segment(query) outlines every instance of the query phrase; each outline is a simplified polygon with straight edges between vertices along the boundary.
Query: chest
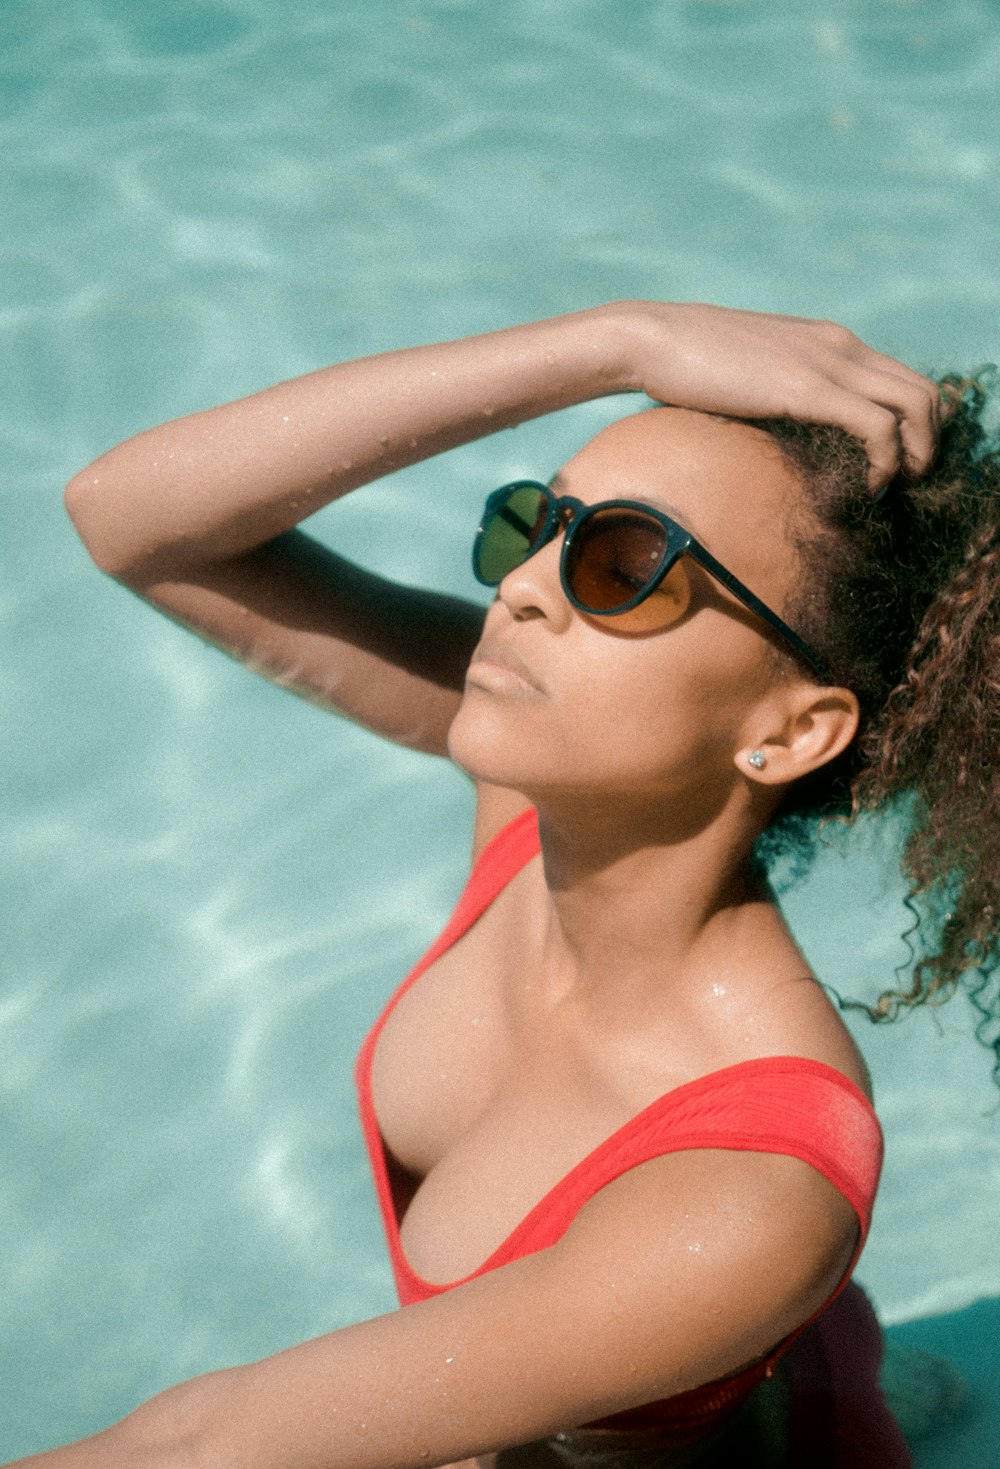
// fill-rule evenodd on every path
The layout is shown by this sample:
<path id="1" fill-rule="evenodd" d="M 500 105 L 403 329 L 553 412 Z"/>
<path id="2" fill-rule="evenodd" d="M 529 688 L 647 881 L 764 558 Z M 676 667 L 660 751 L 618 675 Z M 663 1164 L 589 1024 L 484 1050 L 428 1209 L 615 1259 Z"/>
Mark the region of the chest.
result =
<path id="1" fill-rule="evenodd" d="M 540 927 L 534 886 L 539 877 L 528 868 L 511 883 L 471 930 L 422 975 L 392 1007 L 377 1041 L 372 1061 L 372 1101 L 379 1129 L 391 1162 L 402 1246 L 411 1267 L 426 1279 L 444 1284 L 476 1270 L 567 1173 L 659 1091 L 661 1078 L 650 1075 L 645 1091 L 635 1091 L 642 1067 L 612 1064 L 583 1016 L 572 1006 L 553 1006 L 542 998 Z M 624 1088 L 614 1078 L 628 1078 Z"/>

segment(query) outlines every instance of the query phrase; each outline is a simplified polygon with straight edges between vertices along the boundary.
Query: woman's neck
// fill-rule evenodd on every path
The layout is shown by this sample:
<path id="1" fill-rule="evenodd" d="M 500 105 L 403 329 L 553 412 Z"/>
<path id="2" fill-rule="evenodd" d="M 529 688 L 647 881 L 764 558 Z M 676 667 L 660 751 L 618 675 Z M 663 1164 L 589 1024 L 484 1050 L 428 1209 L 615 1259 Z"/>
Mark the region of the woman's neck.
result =
<path id="1" fill-rule="evenodd" d="M 759 815 L 737 798 L 707 822 L 617 797 L 612 801 L 574 802 L 571 809 L 541 802 L 539 825 L 545 877 L 550 903 L 545 949 L 562 989 L 596 990 L 608 984 L 620 995 L 623 974 L 640 987 L 648 976 L 661 988 L 665 972 L 680 974 L 709 929 L 748 904 L 761 901 L 762 893 L 752 871 L 751 853 L 760 829 Z"/>

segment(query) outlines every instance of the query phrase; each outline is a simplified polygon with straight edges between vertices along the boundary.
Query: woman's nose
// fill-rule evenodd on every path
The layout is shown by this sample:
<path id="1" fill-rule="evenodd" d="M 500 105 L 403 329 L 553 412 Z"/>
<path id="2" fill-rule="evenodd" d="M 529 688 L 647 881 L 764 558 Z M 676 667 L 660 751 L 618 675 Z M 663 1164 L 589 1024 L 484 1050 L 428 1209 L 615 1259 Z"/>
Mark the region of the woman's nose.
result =
<path id="1" fill-rule="evenodd" d="M 558 628 L 568 622 L 572 615 L 572 609 L 562 590 L 559 573 L 562 539 L 561 535 L 548 543 L 513 570 L 500 582 L 496 595 L 516 620 L 525 620 L 541 616 Z"/>

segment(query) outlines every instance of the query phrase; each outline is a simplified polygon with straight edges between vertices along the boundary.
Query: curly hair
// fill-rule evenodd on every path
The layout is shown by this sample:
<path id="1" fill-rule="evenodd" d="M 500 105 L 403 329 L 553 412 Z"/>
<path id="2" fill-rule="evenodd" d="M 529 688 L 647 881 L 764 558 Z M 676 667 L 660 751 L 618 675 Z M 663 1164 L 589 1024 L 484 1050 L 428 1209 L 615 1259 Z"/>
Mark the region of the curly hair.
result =
<path id="1" fill-rule="evenodd" d="M 872 1019 L 886 1020 L 922 1003 L 941 1004 L 962 984 L 980 1015 L 977 1034 L 996 1054 L 995 1078 L 1000 1081 L 1000 1003 L 992 992 L 1000 926 L 1000 447 L 983 426 L 985 368 L 976 378 L 940 378 L 944 423 L 935 461 L 919 480 L 899 475 L 878 500 L 867 489 L 867 459 L 862 444 L 841 429 L 786 420 L 756 420 L 753 426 L 770 434 L 805 488 L 809 511 L 796 533 L 803 574 L 784 615 L 827 660 L 832 682 L 853 689 L 860 703 L 859 734 L 839 758 L 791 788 L 763 840 L 763 861 L 779 853 L 807 859 L 823 822 L 888 807 L 902 813 L 906 831 L 902 865 L 916 922 L 909 935 L 914 958 L 910 989 L 889 989 L 867 1010 Z"/>

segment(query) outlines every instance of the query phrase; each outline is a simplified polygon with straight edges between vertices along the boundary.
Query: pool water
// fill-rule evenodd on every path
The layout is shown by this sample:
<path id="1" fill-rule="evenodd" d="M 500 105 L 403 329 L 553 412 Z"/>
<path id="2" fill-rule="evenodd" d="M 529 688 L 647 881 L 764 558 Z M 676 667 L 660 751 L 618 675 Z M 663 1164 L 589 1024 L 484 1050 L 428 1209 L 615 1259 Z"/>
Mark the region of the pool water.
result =
<path id="1" fill-rule="evenodd" d="M 466 871 L 470 802 L 464 778 L 434 761 L 398 750 L 261 683 L 170 625 L 93 570 L 61 510 L 60 488 L 72 471 L 136 429 L 349 355 L 466 333 L 622 296 L 695 299 L 835 318 L 921 369 L 973 368 L 998 356 L 1000 11 L 986 0 L 794 4 L 701 0 L 380 0 L 307 0 L 288 10 L 261 0 L 7 0 L 0 12 L 0 122 L 5 351 L 0 359 L 3 537 L 0 764 L 6 782 L 0 1011 L 1 1459 L 97 1429 L 170 1381 L 266 1352 L 389 1307 L 394 1302 L 352 1104 L 350 1060 L 368 1021 L 447 913 Z M 920 1451 L 921 1469 L 990 1463 L 1000 1429 L 999 1098 L 964 999 L 891 1029 L 851 1020 L 871 1063 L 889 1146 L 885 1181 L 860 1275 L 886 1323 L 952 1353 L 979 1391 L 979 1417 Z M 417 466 L 315 518 L 315 531 L 384 573 L 473 595 L 467 545 L 483 493 L 507 477 L 545 474 L 625 403 L 586 406 Z M 907 955 L 889 832 L 868 827 L 822 857 L 786 908 L 822 979 L 870 999 Z M 398 511 L 422 507 L 400 536 Z"/>

